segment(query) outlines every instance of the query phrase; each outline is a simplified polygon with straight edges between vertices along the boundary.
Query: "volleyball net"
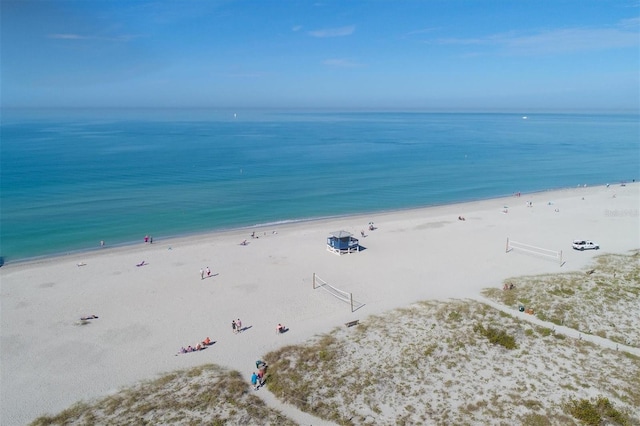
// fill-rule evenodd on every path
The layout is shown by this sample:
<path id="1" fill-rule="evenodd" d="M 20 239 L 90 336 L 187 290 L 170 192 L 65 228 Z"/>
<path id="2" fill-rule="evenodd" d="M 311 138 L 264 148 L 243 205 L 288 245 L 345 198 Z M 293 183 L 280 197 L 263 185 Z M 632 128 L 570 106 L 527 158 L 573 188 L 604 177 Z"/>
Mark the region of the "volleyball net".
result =
<path id="1" fill-rule="evenodd" d="M 340 300 L 349 304 L 351 308 L 351 313 L 363 306 L 364 304 L 355 300 L 351 292 L 347 292 L 336 287 L 321 279 L 318 275 L 314 273 L 312 283 L 313 281 L 313 289 L 322 289 L 326 291 L 333 296 Z"/>
<path id="2" fill-rule="evenodd" d="M 506 245 L 506 253 L 508 253 L 515 250 L 516 251 L 527 253 L 536 256 L 540 257 L 557 262 L 561 266 L 564 264 L 562 250 L 558 251 L 539 247 L 511 240 L 512 239 L 507 238 Z"/>

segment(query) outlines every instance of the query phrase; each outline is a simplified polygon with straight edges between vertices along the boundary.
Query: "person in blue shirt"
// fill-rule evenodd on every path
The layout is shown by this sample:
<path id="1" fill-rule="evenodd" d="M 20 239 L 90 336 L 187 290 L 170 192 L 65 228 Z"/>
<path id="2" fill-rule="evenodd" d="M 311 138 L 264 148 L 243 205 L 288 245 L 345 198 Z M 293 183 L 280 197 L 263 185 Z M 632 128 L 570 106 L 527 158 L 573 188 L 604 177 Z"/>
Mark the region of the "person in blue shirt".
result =
<path id="1" fill-rule="evenodd" d="M 254 390 L 258 390 L 258 377 L 256 373 L 254 371 L 251 377 L 251 383 L 253 386 Z"/>

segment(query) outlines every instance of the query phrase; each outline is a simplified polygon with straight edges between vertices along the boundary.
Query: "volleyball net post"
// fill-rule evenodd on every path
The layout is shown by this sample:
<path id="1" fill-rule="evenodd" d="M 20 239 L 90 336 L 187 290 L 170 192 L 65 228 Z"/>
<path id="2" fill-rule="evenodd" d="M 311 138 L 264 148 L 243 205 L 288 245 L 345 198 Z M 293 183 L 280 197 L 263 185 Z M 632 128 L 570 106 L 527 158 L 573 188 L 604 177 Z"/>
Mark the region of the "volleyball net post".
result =
<path id="1" fill-rule="evenodd" d="M 321 288 L 328 292 L 332 295 L 338 299 L 343 301 L 349 304 L 352 312 L 365 305 L 353 299 L 353 293 L 344 291 L 336 287 L 331 285 L 322 279 L 315 273 L 313 273 L 312 283 L 313 289 Z"/>
<path id="2" fill-rule="evenodd" d="M 514 241 L 507 237 L 506 242 L 506 254 L 514 250 L 515 250 L 551 260 L 558 262 L 560 266 L 564 266 L 563 254 L 562 250 L 553 250 L 539 247 L 515 241 Z"/>

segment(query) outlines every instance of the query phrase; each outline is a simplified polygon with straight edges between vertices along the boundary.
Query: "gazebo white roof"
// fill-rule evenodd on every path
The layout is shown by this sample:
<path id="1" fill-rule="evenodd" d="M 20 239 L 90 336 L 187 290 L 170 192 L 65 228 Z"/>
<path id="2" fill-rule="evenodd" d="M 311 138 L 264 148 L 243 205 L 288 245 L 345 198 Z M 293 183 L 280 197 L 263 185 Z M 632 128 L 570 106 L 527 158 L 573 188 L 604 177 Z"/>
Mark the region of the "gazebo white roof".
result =
<path id="1" fill-rule="evenodd" d="M 340 230 L 342 231 L 335 231 L 330 233 L 330 236 L 340 239 L 350 237 L 352 236 L 352 234 L 346 231 Z"/>

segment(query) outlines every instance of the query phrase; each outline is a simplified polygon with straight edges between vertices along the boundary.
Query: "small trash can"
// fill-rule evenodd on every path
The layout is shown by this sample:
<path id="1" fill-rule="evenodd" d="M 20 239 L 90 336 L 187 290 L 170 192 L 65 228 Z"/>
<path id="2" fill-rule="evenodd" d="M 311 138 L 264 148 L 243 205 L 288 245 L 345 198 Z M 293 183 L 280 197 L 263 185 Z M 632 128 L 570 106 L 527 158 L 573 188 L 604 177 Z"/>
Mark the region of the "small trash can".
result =
<path id="1" fill-rule="evenodd" d="M 524 312 L 525 311 L 525 307 L 523 305 L 519 305 L 519 310 L 520 312 Z"/>

